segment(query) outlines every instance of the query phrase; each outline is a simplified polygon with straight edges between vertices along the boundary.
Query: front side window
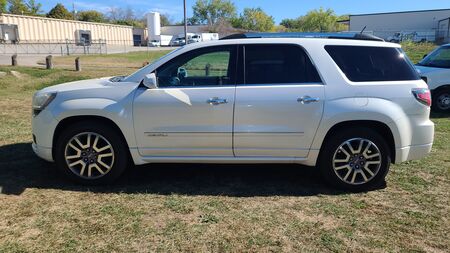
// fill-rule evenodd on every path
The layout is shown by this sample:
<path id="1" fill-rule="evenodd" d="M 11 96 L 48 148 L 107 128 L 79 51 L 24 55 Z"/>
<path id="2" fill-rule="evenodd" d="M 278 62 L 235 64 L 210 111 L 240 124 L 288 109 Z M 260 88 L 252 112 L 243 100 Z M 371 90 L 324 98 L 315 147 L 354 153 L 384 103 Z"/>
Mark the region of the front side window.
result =
<path id="1" fill-rule="evenodd" d="M 234 71 L 232 66 L 235 66 L 234 53 L 235 55 L 235 47 L 231 46 L 222 46 L 218 47 L 206 48 L 192 51 L 177 57 L 160 67 L 156 72 L 159 87 L 184 87 L 207 86 L 217 86 L 234 84 Z"/>
<path id="2" fill-rule="evenodd" d="M 334 46 L 329 45 L 324 47 L 328 53 L 341 70 L 350 81 L 357 82 L 384 81 L 395 81 L 418 80 L 420 79 L 415 69 L 401 49 L 396 48 L 382 47 L 350 46 L 342 46 L 338 45 Z"/>
<path id="3" fill-rule="evenodd" d="M 312 83 L 321 82 L 317 71 L 302 48 L 296 45 L 284 45 L 280 44 L 272 45 L 261 45 L 246 45 L 244 49 L 245 53 L 245 84 L 289 84 Z"/>
<path id="4" fill-rule="evenodd" d="M 450 46 L 442 46 L 423 59 L 418 65 L 423 66 L 433 67 L 442 68 L 450 68 Z"/>

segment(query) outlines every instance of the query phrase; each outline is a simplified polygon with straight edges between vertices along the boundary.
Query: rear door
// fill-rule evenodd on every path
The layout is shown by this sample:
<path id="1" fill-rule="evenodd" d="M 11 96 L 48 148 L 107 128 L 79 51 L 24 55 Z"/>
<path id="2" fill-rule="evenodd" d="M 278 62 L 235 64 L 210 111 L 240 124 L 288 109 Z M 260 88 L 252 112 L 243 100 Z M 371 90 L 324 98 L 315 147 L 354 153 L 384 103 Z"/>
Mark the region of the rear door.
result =
<path id="1" fill-rule="evenodd" d="M 241 60 L 242 78 L 238 84 L 236 90 L 234 124 L 234 152 L 236 157 L 254 157 L 258 156 L 296 158 L 306 157 L 321 119 L 324 105 L 324 87 L 316 70 L 304 49 L 298 45 L 284 44 L 257 44 L 243 46 L 241 52 Z"/>

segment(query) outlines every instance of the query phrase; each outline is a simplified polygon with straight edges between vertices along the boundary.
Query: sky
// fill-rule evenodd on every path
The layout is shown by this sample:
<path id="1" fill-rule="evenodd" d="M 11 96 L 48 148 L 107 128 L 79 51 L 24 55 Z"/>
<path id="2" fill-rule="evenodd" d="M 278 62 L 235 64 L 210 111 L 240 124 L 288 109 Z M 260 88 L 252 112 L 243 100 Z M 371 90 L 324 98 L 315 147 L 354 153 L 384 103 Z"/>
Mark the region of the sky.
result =
<path id="1" fill-rule="evenodd" d="M 358 14 L 386 12 L 435 9 L 450 8 L 450 0 L 234 0 L 239 13 L 246 7 L 260 7 L 269 14 L 273 16 L 277 24 L 284 18 L 295 18 L 305 14 L 310 10 L 322 7 L 327 8 L 332 8 L 338 15 L 349 14 Z M 183 0 L 37 0 L 42 4 L 45 11 L 49 10 L 58 2 L 62 3 L 71 11 L 73 3 L 76 10 L 81 10 L 92 9 L 103 12 L 107 12 L 112 7 L 118 7 L 125 8 L 130 7 L 136 11 L 139 16 L 151 11 L 160 12 L 170 16 L 173 21 L 180 21 L 183 17 Z M 192 10 L 191 6 L 195 3 L 195 0 L 187 0 L 188 17 L 192 15 Z"/>

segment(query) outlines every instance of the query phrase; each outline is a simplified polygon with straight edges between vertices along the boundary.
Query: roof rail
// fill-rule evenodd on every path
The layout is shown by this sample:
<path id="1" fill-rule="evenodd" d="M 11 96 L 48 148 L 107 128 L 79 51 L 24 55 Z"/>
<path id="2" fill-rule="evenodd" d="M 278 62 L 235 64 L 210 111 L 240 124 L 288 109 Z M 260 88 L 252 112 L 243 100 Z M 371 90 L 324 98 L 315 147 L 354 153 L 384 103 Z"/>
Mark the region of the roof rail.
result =
<path id="1" fill-rule="evenodd" d="M 293 33 L 252 33 L 234 34 L 221 38 L 221 40 L 237 39 L 252 38 L 317 38 L 340 39 L 364 40 L 374 41 L 384 41 L 384 39 L 377 37 L 373 35 L 361 33 L 344 33 L 346 32 L 338 33 L 309 33 L 295 32 Z"/>

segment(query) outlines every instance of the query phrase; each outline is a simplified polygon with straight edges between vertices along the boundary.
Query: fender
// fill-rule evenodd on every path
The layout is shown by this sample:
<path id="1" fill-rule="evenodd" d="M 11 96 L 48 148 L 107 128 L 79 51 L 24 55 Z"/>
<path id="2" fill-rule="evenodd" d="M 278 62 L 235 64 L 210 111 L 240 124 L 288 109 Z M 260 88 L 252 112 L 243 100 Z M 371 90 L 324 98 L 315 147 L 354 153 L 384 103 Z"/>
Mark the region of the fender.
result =
<path id="1" fill-rule="evenodd" d="M 331 129 L 335 125 L 343 122 L 363 120 L 366 121 L 376 121 L 384 124 L 388 126 L 394 138 L 395 148 L 398 148 L 410 145 L 411 141 L 411 128 L 406 114 L 400 106 L 388 100 L 379 98 L 373 98 L 360 97 L 356 98 L 346 98 L 329 101 L 325 104 L 324 112 L 322 120 L 311 147 L 312 160 L 316 160 L 325 138 L 327 134 Z"/>
<path id="2" fill-rule="evenodd" d="M 67 100 L 57 104 L 57 106 L 52 109 L 53 115 L 58 122 L 70 117 L 79 116 L 97 116 L 106 118 L 114 122 L 120 129 L 124 136 L 129 148 L 133 148 L 136 147 L 133 124 L 132 103 L 132 98 L 134 93 L 130 93 L 127 97 L 130 97 L 130 99 L 125 98 L 120 101 L 104 98 L 87 98 Z"/>

